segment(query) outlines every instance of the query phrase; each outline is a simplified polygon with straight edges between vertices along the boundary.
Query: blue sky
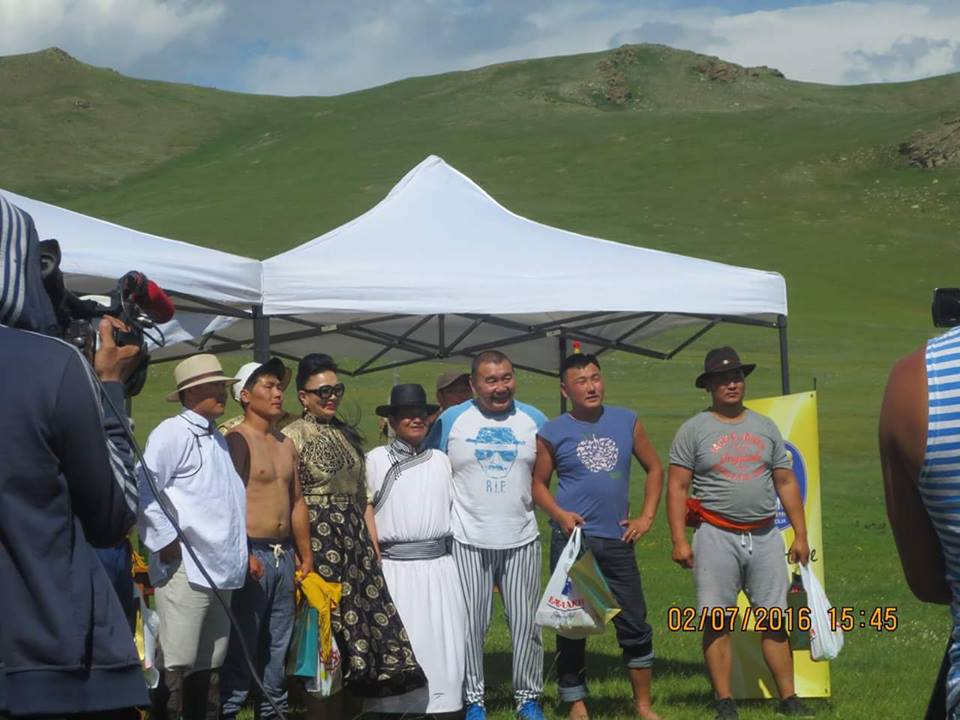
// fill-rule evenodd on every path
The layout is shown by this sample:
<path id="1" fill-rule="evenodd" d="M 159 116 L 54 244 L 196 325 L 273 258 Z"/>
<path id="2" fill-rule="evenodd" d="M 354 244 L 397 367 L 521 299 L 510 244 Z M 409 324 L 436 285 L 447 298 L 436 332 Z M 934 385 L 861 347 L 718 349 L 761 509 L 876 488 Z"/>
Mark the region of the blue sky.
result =
<path id="1" fill-rule="evenodd" d="M 259 93 L 327 95 L 352 91 L 408 77 L 472 68 L 516 59 L 596 51 L 631 42 L 658 42 L 717 56 L 746 65 L 772 65 L 792 79 L 839 84 L 898 81 L 960 71 L 960 0 L 895 1 L 758 0 L 654 0 L 646 3 L 623 0 L 135 0 L 0 0 L 0 54 L 15 54 L 57 45 L 87 63 L 114 68 L 129 75 Z"/>

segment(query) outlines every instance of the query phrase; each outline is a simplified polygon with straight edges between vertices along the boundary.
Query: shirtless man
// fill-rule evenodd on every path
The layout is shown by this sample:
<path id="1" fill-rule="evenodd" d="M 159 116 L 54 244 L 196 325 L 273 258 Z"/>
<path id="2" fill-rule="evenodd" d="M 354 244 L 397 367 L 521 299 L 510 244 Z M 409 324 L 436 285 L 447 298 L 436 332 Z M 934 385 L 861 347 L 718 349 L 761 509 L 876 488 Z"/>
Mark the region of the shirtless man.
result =
<path id="1" fill-rule="evenodd" d="M 244 421 L 227 434 L 226 438 L 234 464 L 246 487 L 249 570 L 245 586 L 234 593 L 231 606 L 267 694 L 281 711 L 287 711 L 285 659 L 293 628 L 295 612 L 295 569 L 305 574 L 313 569 L 313 560 L 309 538 L 308 515 L 297 474 L 297 454 L 292 442 L 276 429 L 276 423 L 283 415 L 282 390 L 289 373 L 280 360 L 275 358 L 263 364 L 247 363 L 238 372 L 233 394 L 244 410 Z M 222 675 L 222 718 L 236 718 L 247 697 L 251 680 L 235 629 Z M 260 718 L 278 717 L 267 698 L 260 698 Z"/>

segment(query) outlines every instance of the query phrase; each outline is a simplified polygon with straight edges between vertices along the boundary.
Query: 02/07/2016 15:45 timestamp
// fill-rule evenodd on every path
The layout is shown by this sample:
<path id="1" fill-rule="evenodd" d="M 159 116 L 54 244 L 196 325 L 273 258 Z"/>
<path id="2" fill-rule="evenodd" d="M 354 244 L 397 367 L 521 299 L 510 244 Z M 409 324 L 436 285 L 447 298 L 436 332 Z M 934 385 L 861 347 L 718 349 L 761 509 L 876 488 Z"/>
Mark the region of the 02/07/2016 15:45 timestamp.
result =
<path id="1" fill-rule="evenodd" d="M 828 616 L 832 631 L 841 630 L 847 634 L 855 629 L 872 629 L 878 632 L 893 632 L 897 630 L 899 621 L 897 616 L 898 610 L 896 606 L 880 606 L 869 609 L 861 609 L 848 606 L 841 606 L 828 608 Z"/>
<path id="2" fill-rule="evenodd" d="M 812 611 L 807 607 L 772 608 L 746 606 L 742 608 L 736 606 L 701 608 L 672 606 L 668 608 L 667 619 L 668 630 L 672 632 L 702 632 L 709 629 L 715 632 L 747 631 L 791 633 L 795 630 L 806 632 L 812 630 Z M 869 610 L 845 606 L 828 608 L 827 619 L 831 631 L 841 630 L 848 633 L 856 629 L 872 629 L 878 632 L 894 632 L 898 626 L 897 607 L 875 607 Z"/>

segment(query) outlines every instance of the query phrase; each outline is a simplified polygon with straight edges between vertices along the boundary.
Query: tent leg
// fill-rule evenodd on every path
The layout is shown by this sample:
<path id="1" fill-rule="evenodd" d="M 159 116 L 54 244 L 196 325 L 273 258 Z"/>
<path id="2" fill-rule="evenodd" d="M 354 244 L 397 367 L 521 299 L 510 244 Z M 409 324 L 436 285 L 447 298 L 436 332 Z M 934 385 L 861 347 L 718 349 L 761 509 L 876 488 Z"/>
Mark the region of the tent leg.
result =
<path id="1" fill-rule="evenodd" d="M 789 363 L 787 337 L 787 318 L 783 315 L 778 315 L 777 323 L 779 340 L 782 394 L 785 395 L 790 394 Z"/>
<path id="2" fill-rule="evenodd" d="M 567 340 L 564 334 L 561 333 L 558 337 L 558 348 L 559 358 L 558 367 L 562 366 L 562 364 L 567 354 Z M 560 397 L 560 415 L 566 413 L 567 409 L 567 399 L 561 392 Z"/>
<path id="3" fill-rule="evenodd" d="M 270 358 L 270 318 L 262 314 L 262 305 L 257 304 L 252 308 L 254 343 L 254 361 L 262 363 L 267 362 Z"/>
<path id="4" fill-rule="evenodd" d="M 438 324 L 438 350 L 437 357 L 446 357 L 446 351 L 445 314 L 437 314 Z"/>

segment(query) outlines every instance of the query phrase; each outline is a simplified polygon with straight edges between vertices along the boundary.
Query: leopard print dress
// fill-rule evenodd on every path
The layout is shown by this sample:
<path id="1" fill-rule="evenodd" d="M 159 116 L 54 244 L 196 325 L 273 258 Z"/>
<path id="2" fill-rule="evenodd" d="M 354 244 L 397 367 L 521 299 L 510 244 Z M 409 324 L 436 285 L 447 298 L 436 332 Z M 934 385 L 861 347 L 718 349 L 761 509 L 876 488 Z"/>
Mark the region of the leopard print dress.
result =
<path id="1" fill-rule="evenodd" d="M 292 439 L 299 453 L 299 476 L 309 512 L 312 548 L 317 572 L 324 578 L 342 584 L 341 602 L 332 614 L 332 625 L 341 655 L 345 687 L 357 697 L 382 697 L 401 694 L 426 685 L 426 678 L 413 653 L 408 636 L 389 593 L 364 521 L 367 498 L 363 458 L 351 445 L 341 430 L 307 415 L 282 430 Z"/>

